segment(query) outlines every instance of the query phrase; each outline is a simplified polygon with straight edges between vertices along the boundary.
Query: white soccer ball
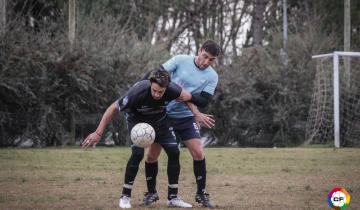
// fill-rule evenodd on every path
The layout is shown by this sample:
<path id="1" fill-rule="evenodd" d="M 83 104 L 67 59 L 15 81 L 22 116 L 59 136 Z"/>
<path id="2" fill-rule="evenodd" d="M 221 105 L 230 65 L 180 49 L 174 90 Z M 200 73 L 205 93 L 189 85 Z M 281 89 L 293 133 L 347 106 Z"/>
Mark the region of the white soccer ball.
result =
<path id="1" fill-rule="evenodd" d="M 154 142 L 155 136 L 155 131 L 153 127 L 150 124 L 146 123 L 138 123 L 132 128 L 130 136 L 131 138 L 131 140 L 136 146 L 144 148 L 148 147 Z"/>

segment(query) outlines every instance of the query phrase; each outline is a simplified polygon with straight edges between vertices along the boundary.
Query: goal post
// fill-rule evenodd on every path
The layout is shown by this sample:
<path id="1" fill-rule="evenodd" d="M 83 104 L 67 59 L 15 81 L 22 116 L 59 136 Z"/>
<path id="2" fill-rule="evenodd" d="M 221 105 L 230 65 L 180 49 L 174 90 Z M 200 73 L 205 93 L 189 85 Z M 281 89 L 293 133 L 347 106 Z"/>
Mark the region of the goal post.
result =
<path id="1" fill-rule="evenodd" d="M 339 148 L 341 144 L 348 143 L 354 145 L 359 145 L 360 131 L 360 52 L 344 52 L 336 51 L 332 53 L 311 56 L 316 60 L 316 72 L 314 84 L 314 91 L 310 108 L 309 115 L 306 127 L 306 143 L 324 143 L 333 137 L 335 147 Z"/>

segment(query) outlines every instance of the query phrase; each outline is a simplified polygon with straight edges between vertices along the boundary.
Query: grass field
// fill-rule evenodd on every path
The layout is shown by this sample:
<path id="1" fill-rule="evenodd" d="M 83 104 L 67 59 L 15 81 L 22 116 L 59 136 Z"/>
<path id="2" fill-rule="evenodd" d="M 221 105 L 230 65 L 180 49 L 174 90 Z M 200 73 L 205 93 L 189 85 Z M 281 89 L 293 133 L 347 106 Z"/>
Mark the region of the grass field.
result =
<path id="1" fill-rule="evenodd" d="M 360 209 L 360 149 L 304 148 L 267 149 L 251 148 L 211 148 L 206 150 L 208 178 L 207 189 L 218 209 L 331 209 L 327 203 L 327 194 L 335 187 L 342 187 L 347 189 L 351 196 L 351 201 L 348 209 Z M 131 150 L 125 147 L 106 148 L 102 147 L 85 151 L 72 147 L 70 148 L 23 149 L 0 149 L 0 209 L 118 209 L 118 200 L 123 181 L 125 166 Z M 192 160 L 186 149 L 182 149 L 181 157 L 180 196 L 194 205 L 194 209 L 204 209 L 194 202 L 195 182 L 192 170 Z M 159 164 L 158 187 L 161 199 L 149 209 L 166 209 L 167 182 L 166 169 L 166 157 L 163 152 Z M 134 209 L 148 209 L 139 206 L 142 200 L 146 187 L 144 179 L 144 161 L 142 163 L 134 186 L 132 204 Z"/>

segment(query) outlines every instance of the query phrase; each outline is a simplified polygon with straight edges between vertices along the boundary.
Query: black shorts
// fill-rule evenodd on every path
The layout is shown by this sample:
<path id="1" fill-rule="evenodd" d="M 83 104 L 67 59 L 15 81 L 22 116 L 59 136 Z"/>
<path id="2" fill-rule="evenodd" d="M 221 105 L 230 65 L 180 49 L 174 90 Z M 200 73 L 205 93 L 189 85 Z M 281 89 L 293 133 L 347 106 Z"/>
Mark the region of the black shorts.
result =
<path id="1" fill-rule="evenodd" d="M 192 117 L 178 118 L 168 118 L 176 134 L 180 137 L 181 141 L 185 141 L 196 138 L 199 139 L 201 138 L 200 134 L 200 130 L 196 122 L 195 123 L 195 118 L 191 116 Z"/>
<path id="2" fill-rule="evenodd" d="M 155 132 L 155 138 L 154 142 L 159 143 L 163 148 L 167 147 L 178 146 L 173 129 L 173 128 L 167 118 L 166 118 L 156 122 L 145 122 L 149 124 L 154 128 Z M 142 123 L 140 122 L 127 121 L 127 125 L 129 134 L 130 136 L 131 129 L 138 123 Z M 133 144 L 132 147 L 134 146 Z"/>

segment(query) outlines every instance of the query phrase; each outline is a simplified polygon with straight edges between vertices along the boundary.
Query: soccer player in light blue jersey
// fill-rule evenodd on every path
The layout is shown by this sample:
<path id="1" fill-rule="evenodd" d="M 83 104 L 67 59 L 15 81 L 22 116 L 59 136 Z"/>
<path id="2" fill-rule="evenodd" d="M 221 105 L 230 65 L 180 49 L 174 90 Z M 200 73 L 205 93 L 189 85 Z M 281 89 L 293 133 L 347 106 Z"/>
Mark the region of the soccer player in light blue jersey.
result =
<path id="1" fill-rule="evenodd" d="M 194 173 L 197 185 L 197 191 L 195 197 L 195 201 L 202 204 L 204 207 L 215 208 L 209 199 L 209 194 L 205 192 L 206 180 L 206 168 L 205 155 L 200 137 L 199 125 L 201 124 L 210 128 L 214 126 L 215 121 L 211 115 L 204 114 L 198 111 L 196 107 L 205 107 L 209 102 L 213 95 L 218 82 L 218 75 L 212 66 L 220 52 L 220 47 L 213 40 L 206 40 L 199 50 L 197 56 L 183 55 L 179 55 L 175 56 L 163 64 L 162 67 L 171 74 L 171 80 L 192 94 L 191 103 L 187 105 L 178 101 L 172 101 L 167 106 L 167 113 L 173 129 L 178 135 L 189 150 L 193 158 L 193 165 Z M 157 160 L 161 151 L 161 146 L 155 143 L 150 147 L 145 164 L 145 168 L 148 191 L 148 196 L 144 198 L 144 203 L 151 204 L 151 195 L 157 193 L 156 188 L 156 179 L 158 168 L 158 164 Z M 169 185 L 169 188 L 174 187 Z"/>

